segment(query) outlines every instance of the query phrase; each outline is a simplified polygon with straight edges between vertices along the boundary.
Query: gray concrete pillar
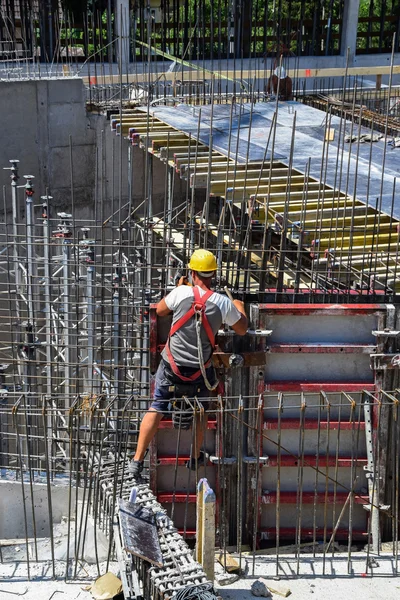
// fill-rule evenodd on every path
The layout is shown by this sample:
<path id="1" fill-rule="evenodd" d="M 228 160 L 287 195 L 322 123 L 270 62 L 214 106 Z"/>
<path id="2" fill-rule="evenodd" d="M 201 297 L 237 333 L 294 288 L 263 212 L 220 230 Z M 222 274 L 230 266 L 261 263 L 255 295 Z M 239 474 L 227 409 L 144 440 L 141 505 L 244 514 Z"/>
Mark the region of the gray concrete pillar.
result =
<path id="1" fill-rule="evenodd" d="M 129 37 L 130 23 L 129 0 L 116 0 L 115 9 L 115 33 L 117 37 L 117 56 L 118 64 L 122 63 L 122 73 L 126 72 L 129 64 Z"/>
<path id="2" fill-rule="evenodd" d="M 357 32 L 360 0 L 345 0 L 344 7 L 342 30 L 341 47 L 340 51 L 342 56 L 346 57 L 348 47 L 349 49 L 349 66 L 353 65 L 356 52 L 356 48 Z"/>

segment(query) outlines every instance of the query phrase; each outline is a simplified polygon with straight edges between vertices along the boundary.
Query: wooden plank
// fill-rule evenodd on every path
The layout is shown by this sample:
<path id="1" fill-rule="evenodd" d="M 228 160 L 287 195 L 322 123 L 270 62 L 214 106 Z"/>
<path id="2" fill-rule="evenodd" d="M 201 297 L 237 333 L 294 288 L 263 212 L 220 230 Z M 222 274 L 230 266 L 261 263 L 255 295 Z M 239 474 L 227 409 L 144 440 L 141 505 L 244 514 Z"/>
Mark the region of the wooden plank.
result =
<path id="1" fill-rule="evenodd" d="M 217 561 L 221 564 L 228 573 L 234 573 L 240 571 L 240 565 L 238 561 L 228 552 L 221 552 L 216 555 Z"/>

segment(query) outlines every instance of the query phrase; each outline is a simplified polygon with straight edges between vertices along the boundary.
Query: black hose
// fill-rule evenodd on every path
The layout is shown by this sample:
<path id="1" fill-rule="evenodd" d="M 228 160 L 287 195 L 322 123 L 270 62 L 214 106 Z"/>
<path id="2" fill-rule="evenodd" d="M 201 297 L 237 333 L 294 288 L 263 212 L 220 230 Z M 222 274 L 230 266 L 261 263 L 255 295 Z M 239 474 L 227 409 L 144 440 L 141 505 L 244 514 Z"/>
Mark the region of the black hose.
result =
<path id="1" fill-rule="evenodd" d="M 207 583 L 191 585 L 187 586 L 176 591 L 172 597 L 172 600 L 216 600 L 217 596 L 215 595 L 214 590 L 212 584 L 207 582 Z"/>

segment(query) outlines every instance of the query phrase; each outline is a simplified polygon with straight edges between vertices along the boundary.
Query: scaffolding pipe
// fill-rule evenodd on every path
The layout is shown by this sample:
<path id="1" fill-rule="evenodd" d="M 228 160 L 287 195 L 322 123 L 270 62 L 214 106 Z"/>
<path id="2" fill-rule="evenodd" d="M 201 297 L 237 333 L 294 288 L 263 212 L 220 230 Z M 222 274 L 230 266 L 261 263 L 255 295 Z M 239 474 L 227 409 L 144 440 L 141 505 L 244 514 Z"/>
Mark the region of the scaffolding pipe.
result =
<path id="1" fill-rule="evenodd" d="M 43 203 L 42 206 L 43 228 L 44 267 L 44 278 L 43 282 L 44 292 L 45 317 L 46 361 L 46 391 L 48 396 L 50 397 L 52 392 L 52 369 L 51 360 L 52 356 L 51 343 L 51 302 L 50 279 L 50 241 L 49 218 L 49 208 L 48 204 L 52 197 L 50 196 L 42 196 Z"/>
<path id="2" fill-rule="evenodd" d="M 64 314 L 63 325 L 64 330 L 63 334 L 64 348 L 64 389 L 66 402 L 66 406 L 70 406 L 71 396 L 70 398 L 71 390 L 71 330 L 72 324 L 70 319 L 71 315 L 70 300 L 70 287 L 69 283 L 70 279 L 70 257 L 71 241 L 67 238 L 62 239 L 62 255 L 63 277 L 63 310 Z"/>

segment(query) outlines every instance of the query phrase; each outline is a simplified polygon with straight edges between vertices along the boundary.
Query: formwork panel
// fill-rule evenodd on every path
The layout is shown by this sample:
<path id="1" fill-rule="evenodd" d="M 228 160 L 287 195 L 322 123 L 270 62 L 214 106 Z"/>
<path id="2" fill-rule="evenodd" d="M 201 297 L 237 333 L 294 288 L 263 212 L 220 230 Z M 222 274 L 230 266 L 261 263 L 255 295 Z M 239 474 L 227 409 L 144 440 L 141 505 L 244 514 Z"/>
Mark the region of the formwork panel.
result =
<path id="1" fill-rule="evenodd" d="M 327 454 L 335 456 L 337 451 L 338 456 L 345 457 L 353 456 L 358 457 L 365 456 L 366 449 L 365 436 L 365 431 L 355 422 L 353 430 L 336 429 L 306 430 L 301 434 L 300 425 L 298 429 L 282 430 L 280 442 L 282 455 L 290 453 L 295 456 L 300 458 L 301 453 L 300 448 L 302 443 L 305 454 L 323 456 Z M 278 436 L 278 431 L 274 430 L 264 430 L 263 437 L 263 450 L 264 456 L 276 456 L 279 445 Z"/>
<path id="2" fill-rule="evenodd" d="M 183 466 L 178 466 L 176 474 L 176 491 L 184 490 L 192 494 L 196 492 L 196 473 Z M 175 483 L 175 467 L 171 465 L 162 467 L 164 469 L 157 469 L 157 490 L 160 492 L 164 490 L 169 491 L 171 490 L 171 485 Z M 211 464 L 204 467 L 198 467 L 198 474 L 199 478 L 206 477 L 212 489 L 215 489 L 217 468 Z"/>
<path id="3" fill-rule="evenodd" d="M 317 419 L 319 414 L 323 415 L 327 408 L 327 401 L 329 404 L 329 415 L 331 420 L 349 420 L 352 413 L 352 401 L 356 402 L 358 406 L 361 404 L 361 394 L 357 393 L 352 393 L 347 395 L 330 393 L 322 395 L 321 393 L 307 393 L 306 397 L 300 393 L 285 393 L 279 398 L 277 394 L 272 395 L 267 393 L 264 397 L 264 416 L 265 420 L 277 418 L 278 414 L 279 406 L 281 406 L 281 417 L 287 419 L 299 418 L 299 410 L 305 402 L 306 404 L 306 415 L 308 419 Z M 358 412 L 351 418 L 358 420 Z"/>
<path id="4" fill-rule="evenodd" d="M 323 523 L 331 531 L 336 524 L 338 517 L 343 507 L 343 502 L 325 506 L 318 503 L 314 508 L 314 504 L 303 504 L 301 511 L 301 528 L 312 528 L 315 523 L 317 528 L 317 538 L 321 539 L 324 530 Z M 291 526 L 295 528 L 300 516 L 297 510 L 295 518 L 293 512 L 296 505 L 286 504 L 280 504 L 280 524 L 282 528 Z M 276 504 L 263 504 L 262 510 L 261 525 L 262 528 L 276 528 Z M 358 530 L 367 531 L 367 514 L 361 505 L 354 504 L 352 514 L 352 524 L 353 528 Z M 344 512 L 341 522 L 344 524 L 349 523 L 349 510 L 347 506 Z"/>
<path id="5" fill-rule="evenodd" d="M 331 354 L 327 353 L 319 354 L 304 354 L 300 352 L 295 354 L 270 354 L 266 360 L 265 377 L 266 382 L 271 381 L 300 381 L 317 382 L 326 381 L 333 382 L 337 381 L 344 382 L 372 382 L 374 378 L 374 374 L 370 367 L 370 357 L 366 354 Z"/>
<path id="6" fill-rule="evenodd" d="M 355 491 L 364 492 L 367 488 L 367 483 L 362 463 L 354 471 L 347 467 L 340 467 L 337 469 L 333 466 L 326 468 L 321 459 L 321 464 L 317 463 L 315 468 L 307 466 L 307 458 L 304 458 L 304 467 L 281 467 L 279 470 L 275 467 L 266 467 L 262 469 L 262 481 L 261 485 L 263 490 L 276 490 L 279 484 L 281 492 L 290 492 L 297 489 L 300 480 L 302 492 L 326 492 L 333 493 L 335 490 L 340 492 L 352 488 L 352 480 L 357 476 Z M 299 465 L 301 465 L 301 460 L 299 459 Z"/>
<path id="7" fill-rule="evenodd" d="M 173 518 L 174 524 L 179 530 L 184 532 L 185 529 L 191 531 L 195 531 L 196 517 L 196 504 L 188 502 L 188 503 L 185 502 L 174 506 L 174 513 Z M 166 508 L 167 514 L 171 517 L 172 508 L 172 504 L 164 504 L 164 508 Z"/>
<path id="8" fill-rule="evenodd" d="M 340 312 L 336 315 L 329 314 L 293 315 L 268 315 L 266 319 L 266 326 L 273 331 L 268 342 L 306 344 L 304 343 L 355 344 L 375 344 L 375 339 L 372 334 L 373 330 L 377 328 L 378 322 L 378 313 L 347 315 Z"/>
<path id="9" fill-rule="evenodd" d="M 157 435 L 157 445 L 159 456 L 170 456 L 174 457 L 176 454 L 178 442 L 179 432 L 178 430 L 167 428 L 169 429 L 159 429 Z M 192 431 L 185 431 L 181 430 L 179 444 L 179 456 L 189 456 L 193 437 Z M 215 431 L 209 429 L 206 433 L 204 443 L 206 451 L 210 454 L 215 454 Z"/>

